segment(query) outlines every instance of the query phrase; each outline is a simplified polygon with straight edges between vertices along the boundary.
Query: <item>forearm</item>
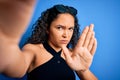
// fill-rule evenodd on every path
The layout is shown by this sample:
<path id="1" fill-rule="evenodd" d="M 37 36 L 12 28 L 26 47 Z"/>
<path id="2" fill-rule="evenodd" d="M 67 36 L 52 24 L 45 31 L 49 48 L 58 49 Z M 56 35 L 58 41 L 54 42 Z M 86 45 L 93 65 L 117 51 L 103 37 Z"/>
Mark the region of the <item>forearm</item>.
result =
<path id="1" fill-rule="evenodd" d="M 80 79 L 81 80 L 98 80 L 96 76 L 88 69 L 89 70 L 82 71 L 78 71 L 76 72 L 78 75 Z"/>

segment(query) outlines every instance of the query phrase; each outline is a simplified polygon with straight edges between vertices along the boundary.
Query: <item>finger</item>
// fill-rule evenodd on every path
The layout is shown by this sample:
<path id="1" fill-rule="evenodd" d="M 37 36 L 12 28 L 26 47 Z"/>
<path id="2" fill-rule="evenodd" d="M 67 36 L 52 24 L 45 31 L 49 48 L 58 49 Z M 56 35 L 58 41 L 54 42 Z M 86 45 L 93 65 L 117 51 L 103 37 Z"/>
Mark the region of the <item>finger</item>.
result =
<path id="1" fill-rule="evenodd" d="M 67 61 L 71 61 L 72 58 L 71 57 L 69 49 L 65 46 L 62 47 L 62 48 L 64 56 L 65 56 L 65 60 Z"/>
<path id="2" fill-rule="evenodd" d="M 83 31 L 78 41 L 78 45 L 76 46 L 82 46 L 84 42 L 86 35 L 89 29 L 88 25 Z"/>
<path id="3" fill-rule="evenodd" d="M 90 52 L 91 52 L 91 55 L 94 55 L 97 47 L 97 41 L 95 37 L 93 47 L 92 48 Z"/>
<path id="4" fill-rule="evenodd" d="M 92 24 L 91 24 L 86 36 L 86 38 L 85 38 L 83 46 L 87 48 L 88 45 L 92 36 L 93 30 L 94 25 Z"/>
<path id="5" fill-rule="evenodd" d="M 90 52 L 94 43 L 94 33 L 93 31 L 92 36 L 90 40 L 89 44 L 87 48 Z"/>

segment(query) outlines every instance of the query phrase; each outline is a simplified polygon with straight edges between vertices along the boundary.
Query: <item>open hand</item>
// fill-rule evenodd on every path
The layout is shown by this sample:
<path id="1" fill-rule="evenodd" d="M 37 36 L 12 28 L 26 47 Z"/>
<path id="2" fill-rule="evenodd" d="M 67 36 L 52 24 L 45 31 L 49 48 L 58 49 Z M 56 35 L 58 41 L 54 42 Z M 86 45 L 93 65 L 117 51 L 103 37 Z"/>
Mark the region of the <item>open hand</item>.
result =
<path id="1" fill-rule="evenodd" d="M 97 47 L 97 42 L 95 36 L 95 34 L 93 30 L 94 26 L 92 23 L 89 27 L 87 26 L 83 31 L 74 49 L 71 51 L 65 46 L 62 47 L 64 55 L 65 55 L 65 59 L 67 63 L 71 68 L 72 69 L 76 71 L 82 70 L 86 70 L 89 69 L 90 66 L 92 62 L 93 58 L 94 55 Z"/>

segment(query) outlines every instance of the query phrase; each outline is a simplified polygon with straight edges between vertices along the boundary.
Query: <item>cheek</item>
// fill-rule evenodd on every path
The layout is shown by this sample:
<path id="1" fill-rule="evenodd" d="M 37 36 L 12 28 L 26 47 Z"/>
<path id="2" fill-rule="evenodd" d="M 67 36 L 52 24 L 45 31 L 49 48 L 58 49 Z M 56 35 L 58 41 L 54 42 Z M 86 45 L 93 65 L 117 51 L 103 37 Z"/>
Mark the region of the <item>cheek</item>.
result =
<path id="1" fill-rule="evenodd" d="M 60 32 L 52 31 L 51 33 L 50 31 L 49 37 L 50 39 L 55 40 L 60 39 L 61 35 L 61 33 Z"/>
<path id="2" fill-rule="evenodd" d="M 62 38 L 62 32 L 56 32 L 54 35 L 55 38 L 58 39 Z"/>

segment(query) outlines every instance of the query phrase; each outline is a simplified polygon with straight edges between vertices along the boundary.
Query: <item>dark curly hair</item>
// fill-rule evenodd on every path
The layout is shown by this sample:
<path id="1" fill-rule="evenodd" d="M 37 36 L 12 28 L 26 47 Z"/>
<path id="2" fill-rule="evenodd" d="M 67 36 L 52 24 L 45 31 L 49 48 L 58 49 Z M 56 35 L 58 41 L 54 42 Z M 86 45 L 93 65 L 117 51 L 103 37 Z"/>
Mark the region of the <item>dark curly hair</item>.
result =
<path id="1" fill-rule="evenodd" d="M 34 44 L 45 43 L 43 42 L 47 41 L 48 37 L 48 35 L 46 31 L 50 28 L 51 23 L 57 18 L 59 14 L 68 13 L 72 15 L 74 17 L 75 21 L 74 24 L 75 22 L 75 26 L 74 30 L 73 35 L 69 44 L 67 45 L 70 46 L 72 48 L 75 46 L 78 40 L 80 34 L 79 30 L 81 29 L 79 29 L 80 27 L 78 23 L 78 20 L 76 14 L 77 14 L 77 10 L 75 8 L 67 6 L 61 5 L 63 4 L 57 4 L 59 5 L 54 5 L 54 6 L 41 13 L 41 15 L 38 19 L 33 26 L 32 34 L 31 35 L 28 39 L 25 44 L 28 43 Z"/>

